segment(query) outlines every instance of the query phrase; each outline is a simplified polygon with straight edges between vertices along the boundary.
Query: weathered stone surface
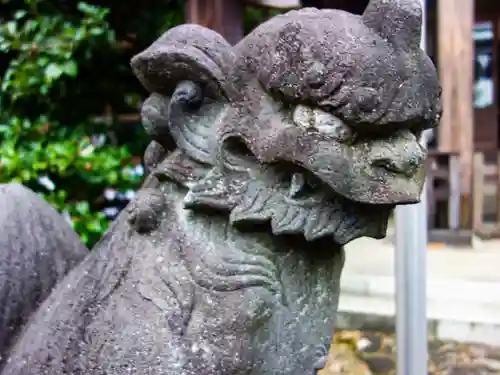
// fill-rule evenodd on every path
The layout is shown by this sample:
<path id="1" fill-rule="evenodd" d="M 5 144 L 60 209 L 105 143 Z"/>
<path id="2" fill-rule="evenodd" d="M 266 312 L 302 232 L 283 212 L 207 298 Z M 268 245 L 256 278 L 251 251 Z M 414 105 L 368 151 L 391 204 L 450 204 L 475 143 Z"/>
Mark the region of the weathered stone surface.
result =
<path id="1" fill-rule="evenodd" d="M 422 187 L 425 152 L 417 141 L 421 130 L 436 125 L 440 116 L 439 86 L 433 64 L 415 43 L 421 20 L 419 0 L 391 1 L 384 7 L 371 6 L 363 17 L 335 10 L 304 9 L 287 13 L 264 23 L 233 48 L 217 33 L 194 24 L 174 27 L 131 61 L 134 72 L 151 94 L 142 108 L 143 125 L 154 141 L 145 156 L 149 175 L 141 192 L 91 253 L 58 287 L 41 308 L 18 343 L 2 375 L 118 374 L 215 375 L 244 374 L 265 375 L 314 373 L 324 366 L 333 328 L 344 255 L 342 246 L 360 236 L 385 237 L 388 217 L 395 205 L 418 202 Z"/>
<path id="2" fill-rule="evenodd" d="M 65 220 L 48 204 L 40 197 L 28 189 L 17 184 L 0 185 L 0 369 L 5 359 L 8 349 L 12 345 L 26 322 L 42 301 L 46 299 L 54 286 L 77 264 L 83 259 L 87 252 L 79 237 Z"/>

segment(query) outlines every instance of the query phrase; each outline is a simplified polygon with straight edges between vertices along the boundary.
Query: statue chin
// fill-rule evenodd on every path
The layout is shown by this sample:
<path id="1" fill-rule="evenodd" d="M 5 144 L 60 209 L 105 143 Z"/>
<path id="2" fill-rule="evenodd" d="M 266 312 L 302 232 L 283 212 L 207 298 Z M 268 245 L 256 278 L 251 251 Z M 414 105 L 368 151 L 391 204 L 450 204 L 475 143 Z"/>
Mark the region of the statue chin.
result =
<path id="1" fill-rule="evenodd" d="M 251 181 L 239 204 L 231 211 L 230 220 L 233 225 L 239 225 L 269 222 L 271 230 L 274 235 L 303 235 L 307 241 L 316 241 L 330 236 L 334 243 L 342 246 L 360 237 L 370 237 L 378 239 L 385 237 L 389 217 L 392 210 L 392 206 L 379 206 L 354 202 L 338 196 L 320 199 L 290 199 L 285 195 L 278 192 L 266 190 L 262 183 L 258 181 Z"/>

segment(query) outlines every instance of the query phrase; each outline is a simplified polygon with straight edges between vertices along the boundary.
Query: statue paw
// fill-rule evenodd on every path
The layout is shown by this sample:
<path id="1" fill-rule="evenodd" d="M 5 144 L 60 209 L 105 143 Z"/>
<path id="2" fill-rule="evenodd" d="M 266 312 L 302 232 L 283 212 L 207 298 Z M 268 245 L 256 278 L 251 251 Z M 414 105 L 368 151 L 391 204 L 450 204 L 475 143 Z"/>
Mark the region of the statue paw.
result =
<path id="1" fill-rule="evenodd" d="M 130 224 L 137 232 L 142 234 L 151 232 L 157 228 L 159 224 L 162 212 L 165 210 L 166 202 L 164 195 L 160 190 L 150 189 L 144 189 L 139 191 L 135 199 L 131 202 L 127 208 L 128 220 Z"/>
<path id="2" fill-rule="evenodd" d="M 315 375 L 322 369 L 326 366 L 327 361 L 328 357 L 328 346 L 324 345 L 321 345 L 317 347 L 315 355 L 315 360 L 313 364 L 313 370 L 312 374 Z"/>

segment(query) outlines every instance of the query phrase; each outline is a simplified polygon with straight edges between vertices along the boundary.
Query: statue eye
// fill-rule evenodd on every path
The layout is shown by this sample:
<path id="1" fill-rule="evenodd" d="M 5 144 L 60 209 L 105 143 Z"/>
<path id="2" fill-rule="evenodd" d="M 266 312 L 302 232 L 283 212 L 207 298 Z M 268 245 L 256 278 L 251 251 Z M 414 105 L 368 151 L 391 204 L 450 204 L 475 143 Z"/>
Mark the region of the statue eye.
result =
<path id="1" fill-rule="evenodd" d="M 297 126 L 329 136 L 340 142 L 345 142 L 353 139 L 355 135 L 351 128 L 338 118 L 331 114 L 320 109 L 313 108 L 303 105 L 297 105 L 293 111 L 292 117 L 293 121 Z"/>

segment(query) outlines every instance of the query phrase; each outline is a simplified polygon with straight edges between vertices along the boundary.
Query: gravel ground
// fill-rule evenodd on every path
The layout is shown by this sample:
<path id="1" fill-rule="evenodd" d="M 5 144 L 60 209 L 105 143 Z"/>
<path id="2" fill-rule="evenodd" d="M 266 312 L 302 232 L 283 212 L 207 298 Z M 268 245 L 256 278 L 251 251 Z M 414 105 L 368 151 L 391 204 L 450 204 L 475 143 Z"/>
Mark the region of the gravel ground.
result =
<path id="1" fill-rule="evenodd" d="M 329 361 L 325 369 L 321 371 L 320 375 L 350 374 L 355 375 L 396 374 L 395 365 L 395 335 L 377 332 L 341 331 L 335 337 L 332 346 Z M 429 339 L 429 375 L 481 375 L 500 374 L 500 347 L 493 347 L 485 345 L 458 343 Z"/>

